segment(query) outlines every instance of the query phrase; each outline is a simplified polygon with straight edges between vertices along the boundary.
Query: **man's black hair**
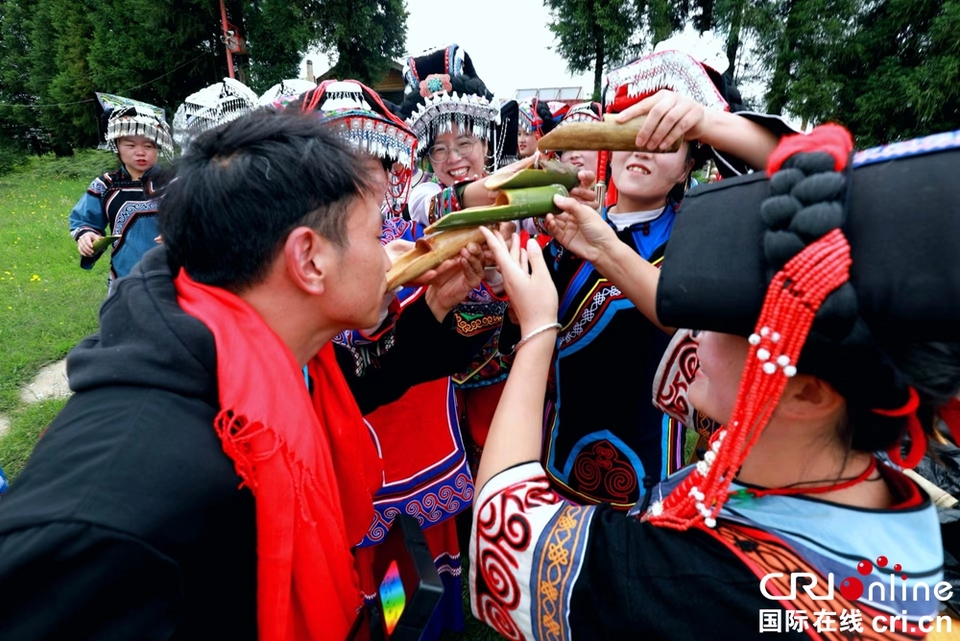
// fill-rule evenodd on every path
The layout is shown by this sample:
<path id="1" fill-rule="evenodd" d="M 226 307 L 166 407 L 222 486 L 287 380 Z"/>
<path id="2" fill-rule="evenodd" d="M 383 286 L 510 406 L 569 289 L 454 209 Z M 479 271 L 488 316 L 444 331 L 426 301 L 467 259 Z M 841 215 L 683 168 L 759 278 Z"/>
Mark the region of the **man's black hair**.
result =
<path id="1" fill-rule="evenodd" d="M 182 266 L 196 281 L 238 292 L 263 280 L 291 230 L 299 226 L 308 226 L 340 248 L 347 243 L 346 228 L 348 208 L 353 199 L 371 190 L 351 149 L 313 116 L 265 110 L 249 114 L 197 137 L 177 164 L 177 178 L 167 188 L 159 208 L 160 230 L 173 266 Z"/>

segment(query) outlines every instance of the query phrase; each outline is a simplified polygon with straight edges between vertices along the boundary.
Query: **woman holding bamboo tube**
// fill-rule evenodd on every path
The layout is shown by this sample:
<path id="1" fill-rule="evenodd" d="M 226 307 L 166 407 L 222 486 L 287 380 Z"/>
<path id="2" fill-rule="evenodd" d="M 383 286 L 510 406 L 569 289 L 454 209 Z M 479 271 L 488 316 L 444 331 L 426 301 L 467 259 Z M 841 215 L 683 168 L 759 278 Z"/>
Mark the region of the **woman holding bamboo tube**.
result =
<path id="1" fill-rule="evenodd" d="M 637 307 L 585 259 L 554 242 L 547 246 L 548 265 L 560 297 L 558 351 L 548 388 L 542 462 L 553 485 L 566 499 L 583 504 L 606 502 L 624 511 L 642 500 L 650 487 L 683 464 L 685 426 L 652 405 L 650 393 L 657 369 L 671 337 L 657 323 L 650 284 L 649 304 Z M 707 69 L 693 58 L 674 50 L 643 58 L 611 73 L 606 98 L 608 112 L 618 114 L 623 123 L 642 115 L 647 117 L 636 138 L 638 151 L 601 152 L 601 172 L 609 175 L 608 205 L 602 213 L 619 238 L 644 259 L 649 283 L 654 283 L 690 174 L 703 153 L 713 148 L 743 159 L 750 166 L 759 168 L 779 137 L 765 127 L 727 111 L 727 103 Z M 667 86 L 646 82 L 650 77 L 667 80 Z M 623 368 L 629 368 L 634 375 L 622 376 Z M 679 142 L 679 151 L 665 152 Z"/>

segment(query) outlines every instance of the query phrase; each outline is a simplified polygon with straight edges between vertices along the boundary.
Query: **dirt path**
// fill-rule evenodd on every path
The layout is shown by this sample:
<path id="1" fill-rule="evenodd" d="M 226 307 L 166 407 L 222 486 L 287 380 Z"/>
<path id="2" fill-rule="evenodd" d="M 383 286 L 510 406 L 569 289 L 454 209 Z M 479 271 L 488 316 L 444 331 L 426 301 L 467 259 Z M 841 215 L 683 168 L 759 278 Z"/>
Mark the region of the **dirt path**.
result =
<path id="1" fill-rule="evenodd" d="M 67 380 L 65 359 L 42 368 L 37 374 L 33 381 L 21 388 L 20 393 L 21 401 L 28 404 L 48 400 L 67 397 L 72 393 L 69 388 Z M 6 416 L 0 414 L 0 437 L 4 436 L 10 429 L 10 419 Z"/>

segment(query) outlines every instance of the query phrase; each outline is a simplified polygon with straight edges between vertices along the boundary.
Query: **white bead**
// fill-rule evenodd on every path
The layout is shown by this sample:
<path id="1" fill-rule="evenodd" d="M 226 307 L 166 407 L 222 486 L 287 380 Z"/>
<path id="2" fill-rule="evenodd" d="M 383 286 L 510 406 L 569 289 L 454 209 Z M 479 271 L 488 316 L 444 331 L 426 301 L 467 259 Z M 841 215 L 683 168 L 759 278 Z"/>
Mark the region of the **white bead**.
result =
<path id="1" fill-rule="evenodd" d="M 703 502 L 698 500 L 695 504 L 696 508 L 701 514 L 705 512 L 706 511 L 706 507 L 704 503 Z"/>
<path id="2" fill-rule="evenodd" d="M 796 375 L 797 373 L 797 368 L 791 365 L 784 368 L 784 374 L 788 377 L 792 377 Z"/>
<path id="3" fill-rule="evenodd" d="M 704 459 L 708 464 L 712 464 L 717 456 L 713 450 L 708 450 L 704 455 Z"/>
<path id="4" fill-rule="evenodd" d="M 766 374 L 771 375 L 773 374 L 778 370 L 775 364 L 771 362 L 768 362 L 763 364 L 763 370 Z"/>
<path id="5" fill-rule="evenodd" d="M 761 338 L 759 334 L 753 333 L 748 338 L 748 340 L 749 344 L 754 345 L 759 345 L 761 341 Z"/>
<path id="6" fill-rule="evenodd" d="M 707 517 L 704 519 L 704 523 L 707 527 L 712 529 L 716 527 L 716 520 L 711 517 Z"/>
<path id="7" fill-rule="evenodd" d="M 790 364 L 790 358 L 786 355 L 780 355 L 776 360 L 777 364 L 782 367 L 785 367 Z"/>
<path id="8" fill-rule="evenodd" d="M 656 501 L 651 504 L 649 512 L 654 516 L 660 516 L 663 512 L 663 505 L 661 501 Z"/>
<path id="9" fill-rule="evenodd" d="M 709 466 L 703 461 L 701 461 L 696 464 L 696 468 L 698 472 L 699 472 L 701 476 L 706 476 L 709 470 Z"/>
<path id="10" fill-rule="evenodd" d="M 774 344 L 775 343 L 779 342 L 781 335 L 777 332 L 774 331 L 771 336 L 771 340 Z"/>
<path id="11" fill-rule="evenodd" d="M 762 327 L 760 331 L 760 336 L 765 337 L 769 335 L 771 331 L 769 327 Z"/>
<path id="12" fill-rule="evenodd" d="M 768 349 L 763 348 L 758 349 L 756 354 L 758 359 L 762 361 L 767 361 L 771 355 Z"/>
<path id="13" fill-rule="evenodd" d="M 722 439 L 718 439 L 711 444 L 711 451 L 715 453 L 720 451 L 721 443 Z"/>

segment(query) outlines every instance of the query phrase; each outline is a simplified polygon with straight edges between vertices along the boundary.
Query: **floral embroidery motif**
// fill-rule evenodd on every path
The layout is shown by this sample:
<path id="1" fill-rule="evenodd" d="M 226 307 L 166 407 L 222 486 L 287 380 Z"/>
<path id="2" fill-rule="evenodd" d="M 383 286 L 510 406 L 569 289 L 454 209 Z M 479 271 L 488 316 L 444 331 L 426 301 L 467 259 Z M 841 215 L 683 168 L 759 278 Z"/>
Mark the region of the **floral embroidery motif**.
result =
<path id="1" fill-rule="evenodd" d="M 427 98 L 434 94 L 442 91 L 447 92 L 452 91 L 452 87 L 449 74 L 432 74 L 419 83 L 420 93 L 422 97 Z"/>

